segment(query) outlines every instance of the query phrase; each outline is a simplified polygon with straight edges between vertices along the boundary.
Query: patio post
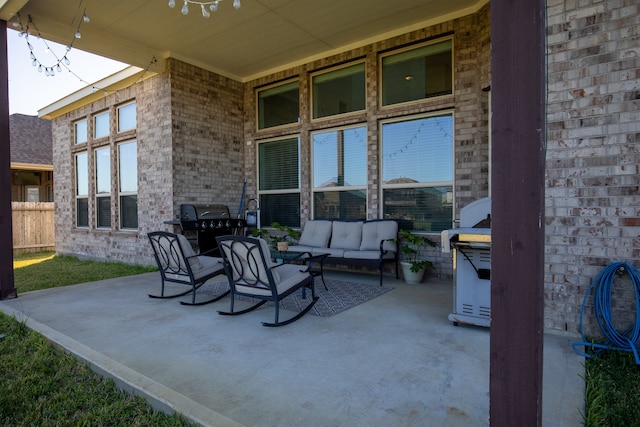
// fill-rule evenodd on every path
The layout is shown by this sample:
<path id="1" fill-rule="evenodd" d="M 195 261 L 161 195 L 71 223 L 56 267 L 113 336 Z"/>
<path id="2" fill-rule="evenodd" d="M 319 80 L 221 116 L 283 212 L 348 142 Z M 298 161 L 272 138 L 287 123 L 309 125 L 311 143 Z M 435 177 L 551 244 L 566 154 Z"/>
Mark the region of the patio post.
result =
<path id="1" fill-rule="evenodd" d="M 541 0 L 491 0 L 492 108 L 492 214 L 491 295 L 492 315 L 490 337 L 490 426 L 540 426 L 542 422 L 542 385 L 544 317 L 544 186 L 545 152 L 545 2 Z"/>
<path id="2" fill-rule="evenodd" d="M 10 154 L 8 79 L 8 66 L 6 21 L 0 19 L 0 24 L 5 30 L 0 32 L 0 190 L 0 236 L 0 258 L 0 299 L 17 298 L 17 292 L 14 286 L 13 256 L 12 220 L 11 197 L 11 177 Z"/>

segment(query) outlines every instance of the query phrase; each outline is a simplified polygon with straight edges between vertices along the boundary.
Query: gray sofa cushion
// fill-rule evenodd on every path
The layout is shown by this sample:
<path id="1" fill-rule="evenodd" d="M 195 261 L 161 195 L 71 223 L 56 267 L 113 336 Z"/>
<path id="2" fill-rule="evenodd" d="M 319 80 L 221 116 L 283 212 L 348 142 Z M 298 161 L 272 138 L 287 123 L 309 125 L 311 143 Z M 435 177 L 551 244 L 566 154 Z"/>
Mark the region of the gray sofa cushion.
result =
<path id="1" fill-rule="evenodd" d="M 362 236 L 362 229 L 363 223 L 362 221 L 352 222 L 348 222 L 334 221 L 332 225 L 332 231 L 330 248 L 358 250 L 360 248 Z"/>
<path id="2" fill-rule="evenodd" d="M 332 229 L 332 222 L 324 220 L 311 220 L 306 223 L 298 243 L 301 246 L 305 246 L 319 248 L 327 248 L 330 240 Z"/>
<path id="3" fill-rule="evenodd" d="M 380 241 L 385 240 L 383 247 L 386 251 L 396 252 L 396 245 L 394 242 L 386 239 L 393 239 L 397 237 L 398 229 L 398 223 L 395 221 L 371 221 L 363 224 L 362 235 L 362 241 L 359 250 L 380 250 Z"/>

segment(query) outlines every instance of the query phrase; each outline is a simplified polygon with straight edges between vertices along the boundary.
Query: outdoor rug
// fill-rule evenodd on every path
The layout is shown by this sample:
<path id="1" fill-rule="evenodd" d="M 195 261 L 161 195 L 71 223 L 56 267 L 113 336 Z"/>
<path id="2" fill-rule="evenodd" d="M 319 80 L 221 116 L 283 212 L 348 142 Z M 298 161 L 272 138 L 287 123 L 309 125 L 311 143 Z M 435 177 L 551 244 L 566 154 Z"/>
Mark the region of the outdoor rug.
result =
<path id="1" fill-rule="evenodd" d="M 324 278 L 328 289 L 327 291 L 320 280 L 317 280 L 315 285 L 316 293 L 319 299 L 309 313 L 321 317 L 330 317 L 341 312 L 366 302 L 394 289 L 393 287 L 380 286 L 376 284 L 366 284 L 348 281 Z M 287 310 L 297 312 L 301 311 L 308 304 L 311 293 L 307 288 L 307 299 L 302 299 L 301 291 L 297 291 L 281 301 L 281 308 Z M 211 295 L 218 295 L 224 292 L 228 286 L 227 280 L 220 282 L 213 282 L 203 285 L 198 292 L 200 292 Z M 249 302 L 252 298 L 236 297 L 236 300 L 245 300 Z"/>

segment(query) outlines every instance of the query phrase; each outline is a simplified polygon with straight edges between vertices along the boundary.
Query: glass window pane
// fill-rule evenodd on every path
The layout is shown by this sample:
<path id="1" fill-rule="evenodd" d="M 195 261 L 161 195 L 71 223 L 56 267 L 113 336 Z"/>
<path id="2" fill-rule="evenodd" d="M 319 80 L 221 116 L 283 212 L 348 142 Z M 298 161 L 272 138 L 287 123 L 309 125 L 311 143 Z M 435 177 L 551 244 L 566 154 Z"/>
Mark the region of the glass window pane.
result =
<path id="1" fill-rule="evenodd" d="M 419 231 L 438 232 L 452 227 L 453 203 L 453 118 L 452 114 L 438 116 L 426 117 L 395 122 L 390 122 L 382 124 L 382 159 L 383 205 L 384 218 L 397 219 L 402 228 Z"/>
<path id="2" fill-rule="evenodd" d="M 330 219 L 335 220 L 354 219 L 358 219 L 362 220 L 366 219 L 366 190 L 353 190 L 351 191 L 314 191 L 313 195 L 314 199 L 314 219 Z"/>
<path id="3" fill-rule="evenodd" d="M 359 63 L 351 66 L 313 76 L 312 83 L 313 118 L 319 118 L 339 114 L 363 110 L 365 109 L 365 98 L 366 94 L 365 81 L 365 67 L 364 63 Z"/>
<path id="4" fill-rule="evenodd" d="M 131 103 L 118 108 L 118 132 L 137 128 L 136 127 L 136 103 Z"/>
<path id="5" fill-rule="evenodd" d="M 382 105 L 387 105 L 423 99 L 431 97 L 452 94 L 452 40 L 447 40 L 441 42 L 386 56 L 382 58 Z"/>
<path id="6" fill-rule="evenodd" d="M 442 186 L 438 187 L 407 188 L 397 189 L 387 189 L 383 190 L 384 210 L 384 218 L 397 219 L 400 228 L 417 231 L 436 232 L 452 228 L 453 208 L 452 186 Z"/>
<path id="7" fill-rule="evenodd" d="M 88 210 L 88 198 L 78 198 L 76 201 L 76 223 L 77 227 L 89 227 Z"/>
<path id="8" fill-rule="evenodd" d="M 259 91 L 258 94 L 258 129 L 263 129 L 286 124 L 297 123 L 299 119 L 299 82 L 295 81 L 289 83 Z"/>
<path id="9" fill-rule="evenodd" d="M 300 193 L 287 193 L 285 194 L 265 194 L 260 196 L 260 212 L 261 216 L 260 221 L 262 227 L 268 227 L 274 222 L 296 228 L 300 227 Z"/>
<path id="10" fill-rule="evenodd" d="M 382 125 L 382 156 L 383 160 L 382 175 L 383 183 L 387 184 L 449 182 L 453 181 L 453 119 L 452 114 L 440 116 L 423 118 L 399 122 L 387 123 Z"/>
<path id="11" fill-rule="evenodd" d="M 76 155 L 76 196 L 87 196 L 89 192 L 88 185 L 88 154 L 85 152 Z"/>
<path id="12" fill-rule="evenodd" d="M 343 129 L 313 134 L 313 184 L 314 188 L 344 186 L 367 186 L 367 166 L 366 127 L 362 127 Z"/>
<path id="13" fill-rule="evenodd" d="M 110 134 L 109 117 L 109 112 L 105 112 L 94 117 L 94 137 L 99 138 L 107 136 Z"/>
<path id="14" fill-rule="evenodd" d="M 137 229 L 138 227 L 137 195 L 121 195 L 120 198 L 120 214 L 121 228 L 126 229 Z"/>
<path id="15" fill-rule="evenodd" d="M 137 170 L 137 145 L 136 141 L 120 144 L 118 147 L 119 173 L 119 192 L 137 192 L 138 185 Z"/>
<path id="16" fill-rule="evenodd" d="M 111 220 L 110 209 L 111 205 L 110 201 L 110 197 L 100 197 L 96 198 L 97 209 L 96 211 L 97 223 L 97 227 L 107 227 L 107 228 L 111 226 Z"/>
<path id="17" fill-rule="evenodd" d="M 290 138 L 290 139 L 260 143 L 258 148 L 259 170 L 259 191 L 290 189 L 299 189 L 299 173 L 298 138 Z"/>
<path id="18" fill-rule="evenodd" d="M 88 129 L 86 120 L 82 120 L 74 123 L 74 132 L 75 144 L 85 143 L 88 139 Z"/>
<path id="19" fill-rule="evenodd" d="M 95 156 L 96 192 L 98 195 L 103 194 L 110 194 L 111 190 L 110 154 L 109 147 L 103 147 L 105 148 L 95 149 Z"/>

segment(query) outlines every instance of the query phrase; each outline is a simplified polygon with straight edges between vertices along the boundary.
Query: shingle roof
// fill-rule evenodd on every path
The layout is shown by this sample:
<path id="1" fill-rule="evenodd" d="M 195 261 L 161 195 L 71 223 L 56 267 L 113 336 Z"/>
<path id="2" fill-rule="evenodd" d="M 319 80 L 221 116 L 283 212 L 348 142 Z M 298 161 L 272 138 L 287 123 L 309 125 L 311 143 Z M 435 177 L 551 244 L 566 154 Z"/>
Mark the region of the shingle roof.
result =
<path id="1" fill-rule="evenodd" d="M 21 114 L 13 114 L 9 116 L 10 139 L 10 158 L 11 162 L 52 165 L 52 126 L 51 121 L 42 119 L 36 116 L 32 116 Z"/>

